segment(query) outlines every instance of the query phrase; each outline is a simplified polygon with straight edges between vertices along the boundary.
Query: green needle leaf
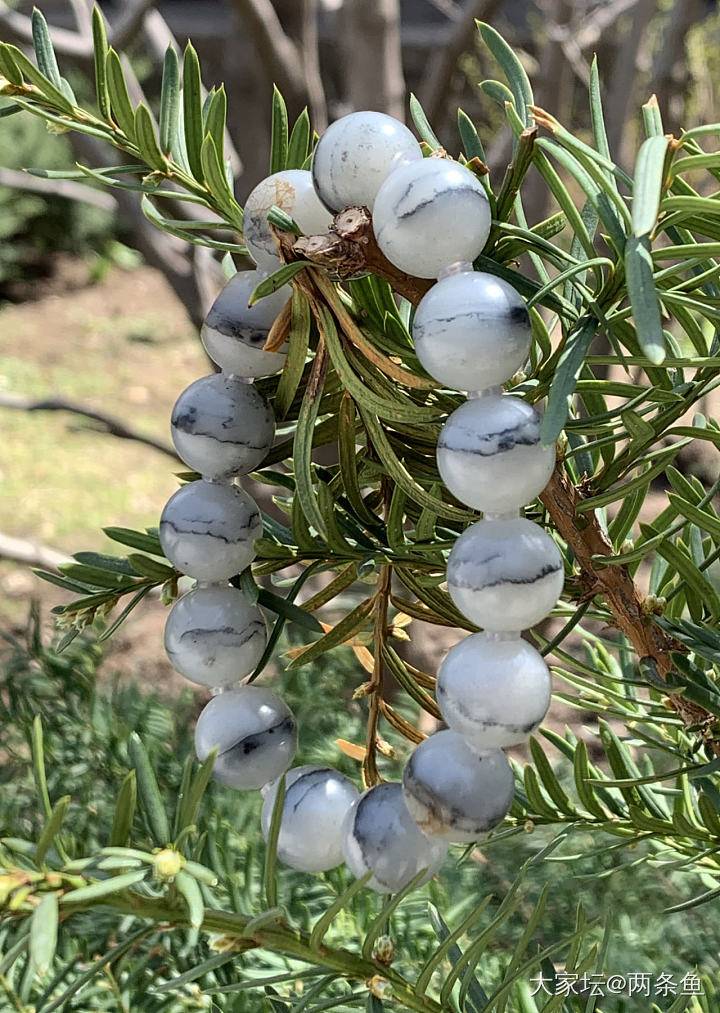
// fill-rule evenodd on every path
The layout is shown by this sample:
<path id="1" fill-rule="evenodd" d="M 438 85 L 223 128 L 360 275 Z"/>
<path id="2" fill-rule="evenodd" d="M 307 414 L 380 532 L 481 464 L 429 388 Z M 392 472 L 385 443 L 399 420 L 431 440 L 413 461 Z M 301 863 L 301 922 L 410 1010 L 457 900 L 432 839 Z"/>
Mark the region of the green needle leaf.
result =
<path id="1" fill-rule="evenodd" d="M 107 51 L 106 64 L 106 72 L 107 86 L 112 109 L 113 117 L 120 129 L 131 142 L 135 142 L 135 116 L 125 81 L 120 58 L 112 47 Z"/>
<path id="2" fill-rule="evenodd" d="M 21 50 L 12 45 L 5 45 L 4 49 L 9 58 L 27 79 L 61 112 L 67 114 L 73 114 L 74 104 L 63 91 L 64 83 L 61 78 L 58 86 L 36 67 Z M 68 125 L 67 121 L 63 120 L 64 126 Z M 48 115 L 48 119 L 52 118 Z"/>
<path id="3" fill-rule="evenodd" d="M 174 881 L 178 891 L 186 902 L 191 927 L 197 929 L 202 925 L 204 917 L 204 904 L 198 881 L 187 872 L 182 870 L 176 874 Z"/>
<path id="4" fill-rule="evenodd" d="M 147 868 L 129 872 L 84 886 L 64 894 L 61 899 L 61 904 L 84 904 L 97 901 L 130 888 L 143 880 L 147 875 Z"/>
<path id="5" fill-rule="evenodd" d="M 669 146 L 669 139 L 664 136 L 653 136 L 644 141 L 640 148 L 635 165 L 632 210 L 632 226 L 634 235 L 638 237 L 649 236 L 653 231 L 657 223 L 662 193 L 666 158 Z"/>
<path id="6" fill-rule="evenodd" d="M 654 280 L 651 247 L 647 236 L 633 236 L 628 237 L 625 249 L 625 266 L 628 292 L 639 342 L 644 353 L 653 364 L 661 364 L 665 357 L 665 339 L 663 331 L 659 302 Z"/>
<path id="7" fill-rule="evenodd" d="M 116 805 L 112 829 L 109 840 L 110 846 L 125 847 L 130 839 L 135 816 L 137 796 L 137 783 L 135 770 L 131 770 L 126 775 L 121 786 Z"/>
<path id="8" fill-rule="evenodd" d="M 12 84 L 16 86 L 22 87 L 24 83 L 23 75 L 11 52 L 10 47 L 6 44 L 0 42 L 0 73 Z"/>
<path id="9" fill-rule="evenodd" d="M 148 826 L 156 844 L 164 847 L 169 844 L 171 837 L 169 824 L 156 779 L 146 750 L 139 736 L 134 732 L 130 735 L 129 745 L 130 755 L 136 772 L 138 793 L 141 804 L 147 820 Z"/>
<path id="10" fill-rule="evenodd" d="M 598 321 L 592 317 L 587 317 L 579 323 L 577 327 L 568 334 L 553 377 L 541 430 L 541 438 L 544 445 L 548 446 L 555 442 L 565 426 L 569 413 L 573 394 L 590 346 L 598 328 Z"/>
<path id="11" fill-rule="evenodd" d="M 269 908 L 275 908 L 278 902 L 277 879 L 276 869 L 277 859 L 277 849 L 286 791 L 286 778 L 284 773 L 277 781 L 276 795 L 274 800 L 272 816 L 266 847 L 266 852 L 263 878 L 266 901 Z"/>
<path id="12" fill-rule="evenodd" d="M 53 843 L 62 825 L 71 801 L 71 796 L 66 795 L 57 802 L 38 840 L 35 858 L 37 864 L 41 866 L 46 855 Z"/>
<path id="13" fill-rule="evenodd" d="M 202 88 L 200 66 L 197 53 L 189 41 L 184 52 L 182 89 L 183 107 L 183 122 L 187 155 L 192 174 L 197 181 L 203 183 L 204 177 L 201 154 L 204 134 L 202 100 Z"/>
<path id="14" fill-rule="evenodd" d="M 217 750 L 213 749 L 200 766 L 192 781 L 186 794 L 179 800 L 180 810 L 177 826 L 178 833 L 186 827 L 196 823 L 204 795 L 211 780 L 213 769 L 217 755 Z"/>
<path id="15" fill-rule="evenodd" d="M 307 106 L 298 117 L 293 127 L 289 140 L 286 161 L 286 169 L 302 169 L 307 158 L 310 144 L 311 129 Z"/>
<path id="16" fill-rule="evenodd" d="M 52 892 L 43 896 L 33 913 L 30 926 L 29 947 L 29 953 L 31 962 L 39 976 L 45 977 L 49 971 L 56 953 L 59 915 L 57 895 Z"/>
<path id="17" fill-rule="evenodd" d="M 432 129 L 420 102 L 414 94 L 410 94 L 410 112 L 415 126 L 422 140 L 426 142 L 433 150 L 437 149 L 441 147 L 440 141 Z"/>
<path id="18" fill-rule="evenodd" d="M 525 71 L 514 51 L 495 29 L 488 24 L 477 21 L 477 28 L 484 42 L 501 67 L 509 83 L 515 107 L 519 117 L 525 127 L 531 127 L 533 122 L 529 107 L 534 102 L 532 90 L 529 80 Z"/>
<path id="19" fill-rule="evenodd" d="M 179 75 L 179 61 L 176 51 L 173 46 L 169 45 L 165 55 L 161 90 L 160 113 L 160 149 L 164 154 L 169 155 L 174 144 L 178 126 L 180 98 Z"/>
<path id="20" fill-rule="evenodd" d="M 141 102 L 135 112 L 134 122 L 136 141 L 141 154 L 150 168 L 161 171 L 166 169 L 167 165 L 157 140 L 154 123 L 149 109 Z"/>
<path id="21" fill-rule="evenodd" d="M 62 79 L 60 74 L 54 49 L 47 22 L 40 10 L 34 8 L 31 19 L 33 43 L 35 53 L 39 69 L 44 75 L 59 91 L 62 87 Z"/>
<path id="22" fill-rule="evenodd" d="M 33 773 L 37 792 L 46 817 L 49 821 L 52 814 L 52 808 L 49 796 L 46 775 L 43 742 L 43 730 L 40 716 L 36 715 L 32 723 L 31 738 Z"/>
<path id="23" fill-rule="evenodd" d="M 271 147 L 270 162 L 270 175 L 287 168 L 288 150 L 288 116 L 286 104 L 278 88 L 274 85 L 273 89 L 272 112 Z"/>
<path id="24" fill-rule="evenodd" d="M 320 947 L 325 936 L 330 926 L 339 913 L 343 910 L 372 877 L 372 870 L 368 870 L 362 877 L 356 880 L 340 895 L 336 899 L 318 920 L 313 928 L 309 943 L 311 949 L 316 950 Z"/>
<path id="25" fill-rule="evenodd" d="M 98 6 L 93 8 L 92 22 L 96 94 L 101 115 L 106 121 L 111 121 L 111 102 L 108 88 L 106 68 L 108 49 L 108 43 L 104 19 Z"/>
<path id="26" fill-rule="evenodd" d="M 462 110 L 458 109 L 457 117 L 458 121 L 458 127 L 465 154 L 468 160 L 478 157 L 481 161 L 486 162 L 486 158 L 485 151 L 476 128 L 466 113 Z"/>

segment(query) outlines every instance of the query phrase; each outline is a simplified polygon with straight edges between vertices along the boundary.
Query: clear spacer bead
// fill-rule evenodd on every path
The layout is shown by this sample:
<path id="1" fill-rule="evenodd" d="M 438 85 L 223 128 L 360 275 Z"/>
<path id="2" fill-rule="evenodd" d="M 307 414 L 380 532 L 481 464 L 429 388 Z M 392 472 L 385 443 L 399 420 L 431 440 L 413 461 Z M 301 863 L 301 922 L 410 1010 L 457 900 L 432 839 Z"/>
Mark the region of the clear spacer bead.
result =
<path id="1" fill-rule="evenodd" d="M 510 520 L 515 519 L 521 516 L 521 511 L 520 509 L 498 513 L 487 512 L 483 514 L 483 519 L 491 521 L 502 520 Z"/>
<path id="2" fill-rule="evenodd" d="M 497 396 L 503 393 L 503 386 L 498 384 L 479 390 L 473 391 L 469 391 L 465 394 L 468 400 L 473 400 L 485 396 Z"/>
<path id="3" fill-rule="evenodd" d="M 471 262 L 461 260 L 452 263 L 443 268 L 437 275 L 437 280 L 439 281 L 452 275 L 473 272 L 474 268 Z"/>

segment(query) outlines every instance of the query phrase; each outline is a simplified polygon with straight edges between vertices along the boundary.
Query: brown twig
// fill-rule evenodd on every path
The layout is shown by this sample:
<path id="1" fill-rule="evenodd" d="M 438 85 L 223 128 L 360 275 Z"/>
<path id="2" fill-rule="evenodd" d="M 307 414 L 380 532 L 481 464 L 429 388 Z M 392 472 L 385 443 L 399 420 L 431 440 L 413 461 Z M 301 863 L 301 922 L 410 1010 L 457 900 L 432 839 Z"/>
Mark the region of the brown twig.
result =
<path id="1" fill-rule="evenodd" d="M 169 456 L 177 462 L 178 456 L 170 445 L 135 430 L 116 417 L 91 409 L 72 401 L 57 397 L 34 399 L 12 394 L 0 394 L 0 407 L 31 412 L 38 411 L 63 411 L 86 418 L 100 424 L 108 435 L 141 443 Z"/>
<path id="2" fill-rule="evenodd" d="M 554 526 L 572 551 L 580 568 L 579 580 L 588 596 L 601 596 L 612 612 L 615 625 L 628 639 L 639 659 L 651 658 L 661 677 L 666 678 L 673 668 L 671 651 L 685 653 L 685 648 L 652 622 L 644 607 L 644 597 L 624 565 L 598 566 L 592 557 L 615 555 L 615 549 L 593 513 L 582 513 L 582 526 L 578 524 L 577 505 L 582 499 L 582 494 L 570 481 L 566 472 L 558 465 L 540 498 L 548 511 Z M 711 716 L 707 711 L 678 694 L 669 694 L 668 702 L 688 726 L 706 723 Z M 720 742 L 712 741 L 712 747 L 716 755 L 720 755 Z"/>
<path id="3" fill-rule="evenodd" d="M 60 564 L 72 561 L 70 555 L 37 542 L 8 535 L 0 532 L 0 558 L 27 565 L 57 572 Z"/>
<path id="4" fill-rule="evenodd" d="M 345 280 L 364 271 L 369 270 L 390 283 L 392 287 L 416 304 L 433 284 L 432 280 L 415 278 L 401 271 L 388 261 L 377 245 L 373 232 L 371 215 L 366 207 L 347 207 L 335 217 L 332 235 L 303 237 L 292 242 L 287 234 L 277 234 L 284 260 L 292 260 L 300 258 L 307 259 L 329 271 L 333 276 Z"/>
<path id="5" fill-rule="evenodd" d="M 34 176 L 22 171 L 0 168 L 0 185 L 24 191 L 37 193 L 49 197 L 59 197 L 92 205 L 105 211 L 114 212 L 118 209 L 117 201 L 113 195 L 72 180 L 58 179 L 50 179 Z"/>

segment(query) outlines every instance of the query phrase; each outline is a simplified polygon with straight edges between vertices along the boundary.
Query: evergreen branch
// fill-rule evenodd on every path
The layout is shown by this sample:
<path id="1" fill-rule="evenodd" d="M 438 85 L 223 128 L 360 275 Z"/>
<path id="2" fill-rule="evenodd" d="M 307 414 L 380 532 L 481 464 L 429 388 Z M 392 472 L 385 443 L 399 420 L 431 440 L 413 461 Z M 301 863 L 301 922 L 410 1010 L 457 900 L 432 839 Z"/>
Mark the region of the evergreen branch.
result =
<path id="1" fill-rule="evenodd" d="M 640 659 L 650 658 L 655 664 L 661 677 L 667 677 L 674 668 L 672 653 L 687 650 L 653 622 L 644 597 L 625 566 L 599 566 L 593 556 L 614 556 L 614 549 L 593 511 L 588 512 L 579 524 L 577 508 L 585 497 L 585 492 L 573 484 L 566 469 L 559 465 L 555 470 L 549 484 L 540 497 L 555 528 L 570 548 L 580 568 L 578 579 L 584 597 L 601 596 L 610 609 L 614 624 L 628 639 Z M 336 216 L 334 226 L 337 238 L 315 237 L 293 241 L 294 237 L 284 234 L 279 235 L 281 253 L 289 260 L 301 255 L 339 277 L 362 270 L 369 270 L 390 282 L 394 290 L 416 306 L 431 283 L 410 277 L 389 264 L 375 242 L 371 219 L 365 208 L 350 208 Z M 710 724 L 713 719 L 708 711 L 679 694 L 668 693 L 668 701 L 688 727 Z M 720 756 L 720 740 L 709 739 L 713 751 Z"/>

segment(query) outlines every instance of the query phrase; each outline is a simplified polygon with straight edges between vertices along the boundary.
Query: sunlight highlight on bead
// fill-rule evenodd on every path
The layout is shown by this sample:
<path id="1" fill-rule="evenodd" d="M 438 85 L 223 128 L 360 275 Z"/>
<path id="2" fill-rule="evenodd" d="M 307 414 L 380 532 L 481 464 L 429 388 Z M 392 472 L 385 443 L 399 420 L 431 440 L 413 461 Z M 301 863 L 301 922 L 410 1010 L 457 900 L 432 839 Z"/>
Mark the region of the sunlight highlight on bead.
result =
<path id="1" fill-rule="evenodd" d="M 499 394 L 487 393 L 462 405 L 449 416 L 441 431 L 437 447 L 437 462 L 441 478 L 447 487 L 462 503 L 487 513 L 506 513 L 517 509 L 533 500 L 547 485 L 555 465 L 555 446 L 544 447 L 540 440 L 541 418 L 533 408 L 520 398 Z"/>
<path id="2" fill-rule="evenodd" d="M 487 273 L 470 271 L 450 275 L 443 278 L 427 292 L 418 305 L 412 324 L 412 333 L 416 351 L 422 365 L 433 378 L 457 390 L 480 390 L 506 382 L 526 363 L 531 343 L 531 330 L 529 314 L 522 297 L 507 282 Z"/>
<path id="3" fill-rule="evenodd" d="M 404 799 L 402 785 L 395 783 L 384 783 L 369 789 L 354 803 L 346 815 L 343 830 L 343 849 L 346 863 L 355 876 L 360 877 L 371 870 L 373 874 L 368 883 L 368 887 L 380 893 L 393 893 L 399 891 L 424 869 L 428 870 L 422 882 L 427 882 L 436 873 L 446 856 L 447 845 L 422 833 L 408 812 Z"/>
<path id="4" fill-rule="evenodd" d="M 256 468 L 266 456 L 272 444 L 275 430 L 275 420 L 269 405 L 254 387 L 240 378 L 223 374 L 213 374 L 195 381 L 180 395 L 173 408 L 171 418 L 171 435 L 177 452 L 186 464 L 207 478 L 219 478 L 246 474 Z"/>
<path id="5" fill-rule="evenodd" d="M 244 206 L 243 239 L 249 253 L 260 269 L 272 272 L 281 267 L 281 259 L 267 219 L 268 214 L 273 205 L 278 207 L 294 219 L 305 235 L 325 234 L 332 223 L 332 215 L 320 201 L 315 191 L 311 174 L 308 170 L 293 169 L 278 172 L 261 181 L 250 193 Z"/>
<path id="6" fill-rule="evenodd" d="M 484 629 L 496 631 L 525 629 L 543 620 L 555 606 L 563 587 L 564 573 L 562 558 L 556 544 L 542 528 L 525 518 L 479 520 L 465 530 L 455 543 L 448 559 L 447 580 L 450 595 L 458 609 L 474 623 Z"/>
<path id="7" fill-rule="evenodd" d="M 490 749 L 515 745 L 523 741 L 537 728 L 547 712 L 551 698 L 551 680 L 548 668 L 538 651 L 518 636 L 507 639 L 498 639 L 479 633 L 467 637 L 450 649 L 438 670 L 436 688 L 436 698 L 444 719 L 450 727 L 478 749 Z"/>

